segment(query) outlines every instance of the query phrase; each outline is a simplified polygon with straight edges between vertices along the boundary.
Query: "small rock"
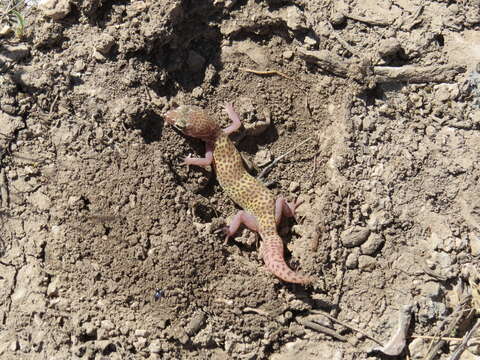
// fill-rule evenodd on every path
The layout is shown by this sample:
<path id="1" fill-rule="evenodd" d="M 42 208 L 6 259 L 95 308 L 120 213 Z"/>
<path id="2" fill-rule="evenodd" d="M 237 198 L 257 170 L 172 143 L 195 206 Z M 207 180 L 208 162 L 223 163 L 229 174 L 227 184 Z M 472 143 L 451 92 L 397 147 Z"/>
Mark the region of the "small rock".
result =
<path id="1" fill-rule="evenodd" d="M 107 56 L 115 43 L 115 41 L 114 37 L 109 34 L 104 34 L 100 35 L 96 40 L 95 44 L 94 45 L 96 51 L 104 56 Z"/>
<path id="2" fill-rule="evenodd" d="M 359 253 L 358 249 L 354 249 L 354 251 L 353 251 L 347 256 L 345 265 L 347 269 L 353 269 L 357 268 L 358 264 Z"/>
<path id="3" fill-rule="evenodd" d="M 202 70 L 205 64 L 205 58 L 196 52 L 197 51 L 190 50 L 188 54 L 187 63 L 188 66 L 190 71 L 194 72 L 198 72 Z"/>
<path id="4" fill-rule="evenodd" d="M 84 61 L 80 59 L 76 60 L 73 67 L 73 71 L 78 73 L 79 72 L 83 71 L 85 69 L 85 65 L 86 66 Z"/>
<path id="5" fill-rule="evenodd" d="M 292 60 L 292 59 L 294 55 L 293 51 L 287 50 L 285 51 L 284 51 L 282 55 L 284 59 L 291 60 Z"/>
<path id="6" fill-rule="evenodd" d="M 333 11 L 330 17 L 330 23 L 335 27 L 343 25 L 345 23 L 346 19 L 345 15 L 340 11 Z"/>
<path id="7" fill-rule="evenodd" d="M 450 255 L 444 252 L 434 252 L 432 255 L 432 259 L 438 264 L 440 268 L 446 268 L 450 267 L 453 263 L 453 261 Z"/>
<path id="8" fill-rule="evenodd" d="M 149 350 L 149 352 L 157 354 L 161 352 L 161 344 L 159 339 L 156 339 L 152 341 L 148 348 Z"/>
<path id="9" fill-rule="evenodd" d="M 149 336 L 149 334 L 150 334 L 148 330 L 141 329 L 137 329 L 136 331 L 135 329 L 135 336 L 137 337 L 141 337 L 145 338 Z"/>
<path id="10" fill-rule="evenodd" d="M 354 226 L 342 232 L 340 236 L 342 243 L 345 247 L 350 248 L 358 246 L 364 243 L 367 239 L 370 234 L 370 230 L 368 228 L 364 228 L 359 226 Z"/>
<path id="11" fill-rule="evenodd" d="M 304 37 L 304 44 L 308 46 L 306 47 L 309 48 L 313 47 L 317 45 L 317 40 L 314 38 L 308 35 Z"/>
<path id="12" fill-rule="evenodd" d="M 264 149 L 259 151 L 258 151 L 255 156 L 253 162 L 259 167 L 261 167 L 267 165 L 272 159 L 272 155 L 270 151 L 266 149 Z"/>
<path id="13" fill-rule="evenodd" d="M 421 285 L 421 294 L 435 301 L 435 300 L 439 300 L 442 294 L 442 290 L 440 286 L 437 282 L 430 281 Z"/>
<path id="14" fill-rule="evenodd" d="M 203 95 L 203 90 L 202 88 L 198 86 L 199 87 L 195 87 L 192 91 L 192 96 L 198 99 L 200 99 Z"/>
<path id="15" fill-rule="evenodd" d="M 16 339 L 10 343 L 9 350 L 12 352 L 14 352 L 18 350 L 19 348 L 18 340 Z"/>
<path id="16" fill-rule="evenodd" d="M 300 184 L 298 182 L 294 181 L 290 183 L 289 190 L 291 192 L 295 192 L 299 190 L 300 188 Z"/>
<path id="17" fill-rule="evenodd" d="M 49 284 L 47 288 L 47 296 L 50 297 L 54 297 L 58 296 L 58 277 L 55 277 Z"/>
<path id="18" fill-rule="evenodd" d="M 374 117 L 372 116 L 366 116 L 362 121 L 362 125 L 363 129 L 369 131 L 374 130 L 376 121 Z"/>
<path id="19" fill-rule="evenodd" d="M 4 37 L 8 36 L 13 33 L 13 30 L 11 26 L 7 24 L 4 25 L 4 26 L 0 28 L 0 37 Z"/>
<path id="20" fill-rule="evenodd" d="M 113 323 L 109 320 L 102 320 L 101 323 L 100 327 L 108 331 L 113 330 L 115 327 Z"/>
<path id="21" fill-rule="evenodd" d="M 384 58 L 396 55 L 402 48 L 400 42 L 395 38 L 388 38 L 390 39 L 385 39 L 379 42 L 378 55 L 379 53 L 380 57 Z"/>
<path id="22" fill-rule="evenodd" d="M 29 196 L 29 202 L 36 207 L 41 210 L 47 210 L 51 208 L 51 200 L 46 195 L 39 191 L 36 192 Z"/>
<path id="23" fill-rule="evenodd" d="M 97 348 L 99 350 L 104 351 L 111 346 L 115 346 L 114 345 L 111 340 L 99 340 L 95 342 L 95 348 Z"/>
<path id="24" fill-rule="evenodd" d="M 71 9 L 71 5 L 69 0 L 44 0 L 39 3 L 39 8 L 43 11 L 44 15 L 51 18 L 55 20 L 59 20 L 65 17 L 69 14 Z"/>
<path id="25" fill-rule="evenodd" d="M 145 348 L 147 343 L 147 339 L 143 338 L 144 337 L 139 337 L 134 343 L 134 347 L 138 350 L 144 349 Z"/>
<path id="26" fill-rule="evenodd" d="M 365 243 L 361 245 L 361 250 L 362 254 L 367 255 L 372 255 L 377 252 L 384 242 L 384 240 L 382 236 L 378 234 L 372 233 L 370 235 Z"/>
<path id="27" fill-rule="evenodd" d="M 278 12 L 278 15 L 286 24 L 288 28 L 294 31 L 301 30 L 306 28 L 306 22 L 305 17 L 303 13 L 297 6 L 292 5 L 281 8 Z"/>
<path id="28" fill-rule="evenodd" d="M 423 359 L 426 354 L 427 347 L 426 349 L 427 344 L 424 339 L 420 338 L 415 338 L 417 339 L 412 340 L 409 345 L 408 347 L 412 360 L 416 360 Z"/>
<path id="29" fill-rule="evenodd" d="M 469 237 L 470 243 L 471 254 L 474 256 L 476 256 L 480 255 L 480 236 L 477 235 L 473 233 L 471 233 Z"/>
<path id="30" fill-rule="evenodd" d="M 449 100 L 455 99 L 459 94 L 459 89 L 458 84 L 439 84 L 434 86 L 435 92 L 435 99 L 441 102 L 445 102 Z"/>
<path id="31" fill-rule="evenodd" d="M 365 255 L 361 255 L 360 257 L 359 255 L 358 263 L 359 269 L 363 270 L 364 271 L 370 272 L 374 270 L 376 263 L 375 258 Z"/>
<path id="32" fill-rule="evenodd" d="M 5 137 L 9 138 L 13 135 L 15 131 L 20 129 L 24 126 L 21 117 L 17 117 L 6 114 L 7 113 L 0 112 L 0 135 L 4 135 Z"/>
<path id="33" fill-rule="evenodd" d="M 88 323 L 84 323 L 82 327 L 84 331 L 86 336 L 91 337 L 96 337 L 97 328 L 90 322 L 86 322 Z"/>
<path id="34" fill-rule="evenodd" d="M 195 335 L 205 323 L 206 319 L 206 314 L 202 311 L 197 311 L 194 315 L 189 323 L 186 328 L 186 333 L 191 336 L 191 335 Z"/>

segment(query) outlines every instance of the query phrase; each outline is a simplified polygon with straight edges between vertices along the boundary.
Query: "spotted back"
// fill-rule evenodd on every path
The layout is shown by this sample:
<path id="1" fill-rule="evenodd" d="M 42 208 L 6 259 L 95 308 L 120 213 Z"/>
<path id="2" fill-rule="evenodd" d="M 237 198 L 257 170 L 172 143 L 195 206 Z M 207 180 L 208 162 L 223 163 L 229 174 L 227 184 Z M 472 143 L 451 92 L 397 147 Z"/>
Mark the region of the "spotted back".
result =
<path id="1" fill-rule="evenodd" d="M 274 210 L 275 208 L 275 201 L 273 196 L 266 186 L 252 176 L 245 170 L 241 156 L 227 135 L 221 134 L 215 143 L 214 158 L 218 181 L 222 187 L 227 193 L 231 199 L 244 209 L 251 214 L 255 215 L 260 226 L 264 231 L 271 231 L 275 232 L 276 227 Z"/>

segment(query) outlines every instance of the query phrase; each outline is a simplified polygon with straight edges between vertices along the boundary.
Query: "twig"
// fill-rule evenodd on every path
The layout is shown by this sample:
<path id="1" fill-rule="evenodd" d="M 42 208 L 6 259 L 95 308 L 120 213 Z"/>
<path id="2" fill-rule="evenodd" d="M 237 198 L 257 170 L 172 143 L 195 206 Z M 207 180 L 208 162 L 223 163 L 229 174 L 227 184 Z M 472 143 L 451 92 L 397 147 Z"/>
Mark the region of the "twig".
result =
<path id="1" fill-rule="evenodd" d="M 9 197 L 5 172 L 6 171 L 3 167 L 0 171 L 0 187 L 1 203 L 1 207 L 4 208 L 8 207 L 9 203 Z"/>
<path id="2" fill-rule="evenodd" d="M 267 312 L 263 310 L 255 308 L 247 307 L 243 308 L 242 311 L 246 313 L 248 312 L 252 312 L 269 318 L 272 318 L 272 316 Z"/>
<path id="3" fill-rule="evenodd" d="M 315 314 L 320 314 L 345 327 L 350 329 L 363 335 L 367 338 L 382 346 L 384 345 L 378 340 L 368 334 L 362 330 L 359 329 L 334 317 L 327 313 L 319 310 L 312 310 L 311 312 Z"/>
<path id="4" fill-rule="evenodd" d="M 412 335 L 409 337 L 416 339 L 414 338 L 419 338 L 428 340 L 437 339 L 448 341 L 456 341 L 460 342 L 464 339 L 461 338 L 449 337 L 428 336 L 426 335 Z"/>
<path id="5" fill-rule="evenodd" d="M 456 75 L 466 72 L 465 66 L 461 65 L 452 65 L 426 66 L 407 65 L 399 67 L 379 66 L 373 67 L 376 82 L 402 82 L 402 81 L 414 83 L 420 83 L 437 82 L 441 83 L 446 82 L 453 81 Z"/>
<path id="6" fill-rule="evenodd" d="M 326 50 L 312 51 L 306 50 L 298 46 L 297 52 L 302 59 L 309 63 L 313 63 L 321 68 L 325 71 L 341 77 L 347 77 L 350 64 L 350 62 L 344 60 L 334 53 Z"/>
<path id="7" fill-rule="evenodd" d="M 458 360 L 463 352 L 464 352 L 468 345 L 468 342 L 470 339 L 475 333 L 477 329 L 480 325 L 480 320 L 477 320 L 477 321 L 470 331 L 465 335 L 461 343 L 457 347 L 453 353 L 448 360 Z"/>
<path id="8" fill-rule="evenodd" d="M 348 18 L 361 22 L 372 25 L 382 26 L 386 26 L 390 25 L 392 21 L 382 20 L 380 20 L 369 18 L 362 16 L 344 13 L 343 15 Z"/>
<path id="9" fill-rule="evenodd" d="M 278 75 L 285 78 L 290 80 L 294 80 L 294 79 L 279 71 L 275 70 L 266 70 L 264 71 L 260 70 L 256 70 L 248 68 L 239 68 L 239 70 L 252 73 L 259 75 Z"/>
<path id="10" fill-rule="evenodd" d="M 268 166 L 264 168 L 258 176 L 257 178 L 260 179 L 264 178 L 264 177 L 270 170 L 274 165 L 291 153 L 307 142 L 313 139 L 313 137 L 310 137 L 301 142 L 296 146 L 277 158 L 272 161 Z"/>
<path id="11" fill-rule="evenodd" d="M 456 307 L 450 316 L 445 319 L 440 326 L 439 329 L 442 329 L 443 327 L 449 319 L 454 318 L 443 332 L 443 334 L 450 334 L 455 328 L 458 323 L 463 317 L 464 311 L 463 311 L 470 298 L 469 296 L 465 296 Z M 424 360 L 432 360 L 436 357 L 438 352 L 440 348 L 444 346 L 445 342 L 444 340 L 439 340 L 436 344 L 434 338 L 428 348 L 427 354 L 424 358 Z M 435 336 L 436 340 L 440 338 L 440 336 Z"/>
<path id="12" fill-rule="evenodd" d="M 336 339 L 344 342 L 348 342 L 347 338 L 339 334 L 335 331 L 311 321 L 303 319 L 297 319 L 297 322 L 302 325 L 311 329 L 321 332 L 330 336 Z"/>

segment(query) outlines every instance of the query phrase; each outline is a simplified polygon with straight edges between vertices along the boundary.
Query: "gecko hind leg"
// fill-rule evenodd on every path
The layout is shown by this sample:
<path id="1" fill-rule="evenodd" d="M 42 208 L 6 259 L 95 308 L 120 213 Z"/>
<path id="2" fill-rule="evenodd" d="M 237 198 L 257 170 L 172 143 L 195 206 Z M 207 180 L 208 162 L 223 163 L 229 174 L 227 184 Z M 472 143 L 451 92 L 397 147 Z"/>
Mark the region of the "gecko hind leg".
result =
<path id="1" fill-rule="evenodd" d="M 280 197 L 276 200 L 275 205 L 275 219 L 278 226 L 281 221 L 282 217 L 293 217 L 296 221 L 295 214 L 296 208 L 304 202 L 302 200 L 297 199 L 295 202 L 291 203 L 287 202 L 285 198 L 281 197 Z"/>
<path id="2" fill-rule="evenodd" d="M 248 228 L 253 231 L 258 232 L 259 228 L 258 223 L 255 217 L 249 213 L 243 210 L 241 210 L 234 216 L 230 224 L 223 229 L 226 235 L 225 244 L 227 243 L 229 238 L 233 236 L 238 230 L 241 224 L 244 224 Z"/>

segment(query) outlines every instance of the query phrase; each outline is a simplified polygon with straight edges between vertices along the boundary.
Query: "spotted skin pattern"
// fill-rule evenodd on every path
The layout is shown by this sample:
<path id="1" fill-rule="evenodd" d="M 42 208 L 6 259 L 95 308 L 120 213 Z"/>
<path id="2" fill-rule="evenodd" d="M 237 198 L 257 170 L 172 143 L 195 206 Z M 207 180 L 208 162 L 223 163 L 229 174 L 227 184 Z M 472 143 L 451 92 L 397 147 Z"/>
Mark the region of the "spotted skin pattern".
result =
<path id="1" fill-rule="evenodd" d="M 239 222 L 243 222 L 251 228 L 259 233 L 263 240 L 263 258 L 267 267 L 275 276 L 287 282 L 302 284 L 311 284 L 312 279 L 296 272 L 289 268 L 284 259 L 284 244 L 277 232 L 277 224 L 282 214 L 292 216 L 293 208 L 288 209 L 286 202 L 276 202 L 274 197 L 265 185 L 253 177 L 245 170 L 241 156 L 227 135 L 239 128 L 240 121 L 232 106 L 227 103 L 226 110 L 233 122 L 230 127 L 222 131 L 217 123 L 200 107 L 184 105 L 170 111 L 165 114 L 166 121 L 187 135 L 202 139 L 206 144 L 206 158 L 197 159 L 187 158 L 184 163 L 198 165 L 208 165 L 213 162 L 219 183 L 232 200 L 244 209 L 243 216 Z M 229 235 L 233 235 L 237 228 L 231 225 Z"/>

